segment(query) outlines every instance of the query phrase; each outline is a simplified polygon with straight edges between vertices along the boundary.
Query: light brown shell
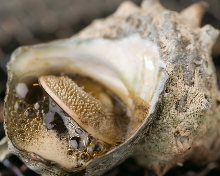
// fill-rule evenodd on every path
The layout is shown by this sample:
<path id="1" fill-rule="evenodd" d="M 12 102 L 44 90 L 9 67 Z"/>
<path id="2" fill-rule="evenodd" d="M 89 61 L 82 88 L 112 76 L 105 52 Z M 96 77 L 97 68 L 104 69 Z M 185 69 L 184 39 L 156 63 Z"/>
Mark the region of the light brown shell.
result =
<path id="1" fill-rule="evenodd" d="M 83 172 L 78 175 L 101 175 L 130 156 L 135 157 L 138 162 L 150 169 L 154 170 L 158 175 L 162 175 L 170 168 L 187 160 L 197 160 L 206 162 L 219 158 L 220 154 L 218 149 L 220 145 L 219 136 L 219 119 L 218 114 L 220 110 L 218 102 L 220 98 L 216 82 L 216 76 L 211 57 L 211 49 L 218 35 L 218 31 L 209 25 L 199 28 L 204 5 L 203 3 L 199 3 L 192 6 L 179 13 L 164 9 L 157 1 L 151 0 L 145 0 L 140 7 L 128 2 L 122 4 L 116 12 L 108 18 L 95 21 L 77 35 L 72 37 L 70 40 L 86 39 L 93 38 L 107 38 L 111 40 L 118 39 L 134 34 L 140 35 L 142 39 L 149 39 L 155 43 L 159 48 L 161 58 L 166 65 L 165 71 L 167 72 L 169 78 L 159 97 L 155 109 L 148 119 L 147 118 L 137 132 L 128 140 L 111 151 L 92 160 Z M 23 153 L 15 149 L 9 141 L 9 147 L 16 153 L 25 160 L 29 167 L 42 174 L 47 175 L 52 175 L 71 174 L 53 166 L 47 166 L 40 162 L 32 160 Z"/>

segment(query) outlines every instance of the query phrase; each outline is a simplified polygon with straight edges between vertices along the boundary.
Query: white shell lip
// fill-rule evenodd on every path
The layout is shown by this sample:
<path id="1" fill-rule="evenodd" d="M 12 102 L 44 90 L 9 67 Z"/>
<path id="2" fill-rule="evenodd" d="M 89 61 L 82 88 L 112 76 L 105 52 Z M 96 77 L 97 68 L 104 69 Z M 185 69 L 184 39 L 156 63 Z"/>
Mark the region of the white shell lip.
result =
<path id="1" fill-rule="evenodd" d="M 151 107 L 149 112 L 143 123 L 133 135 L 123 143 L 117 146 L 112 150 L 103 155 L 107 155 L 118 150 L 122 145 L 126 145 L 128 143 L 146 126 L 147 122 L 154 111 L 160 95 L 163 90 L 168 77 L 168 75 L 165 70 L 166 66 L 160 57 L 158 46 L 148 39 L 142 39 L 139 35 L 135 34 L 119 39 L 107 39 L 97 38 L 85 40 L 66 40 L 56 41 L 51 43 L 19 48 L 13 53 L 12 58 L 8 65 L 9 76 L 8 89 L 14 78 L 30 74 L 37 76 L 48 73 L 48 68 L 52 67 L 57 70 L 66 69 L 63 71 L 76 73 L 88 76 L 100 82 L 112 91 L 122 99 L 128 107 L 132 107 L 132 100 L 129 95 L 129 91 L 132 91 L 151 105 Z M 94 159 L 96 160 L 103 156 L 98 156 L 87 163 L 88 166 Z"/>
<path id="2" fill-rule="evenodd" d="M 126 102 L 129 102 L 128 93 L 129 90 L 133 91 L 152 106 L 153 93 L 156 89 L 156 85 L 152 86 L 152 82 L 157 82 L 158 73 L 164 74 L 166 72 L 162 70 L 166 67 L 165 63 L 160 59 L 158 46 L 148 39 L 142 39 L 137 33 L 120 39 L 107 39 L 97 38 L 85 40 L 63 40 L 45 44 L 41 44 L 28 47 L 22 47 L 16 50 L 13 54 L 11 60 L 8 65 L 8 69 L 9 73 L 13 73 L 17 77 L 22 76 L 31 72 L 37 76 L 43 73 L 46 74 L 49 68 L 61 69 L 65 68 L 65 71 L 71 71 L 91 77 L 100 82 L 117 94 Z M 155 71 L 151 73 L 152 70 L 156 70 Z"/>

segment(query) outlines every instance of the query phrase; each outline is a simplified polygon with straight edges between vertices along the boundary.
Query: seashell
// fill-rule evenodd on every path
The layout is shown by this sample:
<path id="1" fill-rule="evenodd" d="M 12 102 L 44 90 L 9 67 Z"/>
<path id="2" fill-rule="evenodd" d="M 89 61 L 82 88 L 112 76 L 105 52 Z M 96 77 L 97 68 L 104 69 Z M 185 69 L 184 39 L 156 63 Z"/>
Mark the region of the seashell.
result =
<path id="1" fill-rule="evenodd" d="M 209 25 L 199 28 L 204 5 L 203 3 L 196 4 L 179 13 L 164 9 L 157 1 L 145 0 L 139 8 L 130 2 L 123 3 L 113 15 L 103 20 L 98 20 L 72 38 L 39 45 L 21 47 L 14 52 L 8 65 L 8 72 L 7 95 L 5 101 L 5 128 L 8 140 L 9 149 L 16 154 L 32 169 L 41 175 L 100 175 L 130 156 L 135 157 L 139 163 L 155 171 L 158 175 L 162 175 L 170 168 L 186 159 L 209 161 L 219 157 L 214 148 L 211 152 L 210 148 L 218 136 L 218 109 L 219 93 L 217 88 L 215 71 L 211 58 L 211 49 L 218 35 L 218 31 Z M 207 154 L 201 155 L 201 151 Z"/>

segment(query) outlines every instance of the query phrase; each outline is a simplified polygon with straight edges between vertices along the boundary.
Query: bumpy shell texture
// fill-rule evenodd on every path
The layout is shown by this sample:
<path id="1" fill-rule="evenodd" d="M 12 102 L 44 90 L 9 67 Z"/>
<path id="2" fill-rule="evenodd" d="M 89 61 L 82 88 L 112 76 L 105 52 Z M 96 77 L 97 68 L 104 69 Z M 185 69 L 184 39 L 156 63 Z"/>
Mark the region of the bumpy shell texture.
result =
<path id="1" fill-rule="evenodd" d="M 154 73 L 160 75 L 157 82 L 154 87 L 155 91 L 149 99 L 144 93 L 144 86 L 138 89 L 130 82 L 133 77 L 124 69 L 122 72 L 128 81 L 128 85 L 137 92 L 137 95 L 148 101 L 151 106 L 150 111 L 140 128 L 126 140 L 121 144 L 103 155 L 96 157 L 88 163 L 85 169 L 79 172 L 73 173 L 66 172 L 60 167 L 35 160 L 26 156 L 25 152 L 18 149 L 13 145 L 13 141 L 9 141 L 9 148 L 26 162 L 28 166 L 37 172 L 46 175 L 100 175 L 131 156 L 136 158 L 139 163 L 154 171 L 159 175 L 163 175 L 167 170 L 174 166 L 187 160 L 207 162 L 219 158 L 220 154 L 218 150 L 220 146 L 218 126 L 219 122 L 218 112 L 220 112 L 218 102 L 220 98 L 216 82 L 215 70 L 212 62 L 211 51 L 213 45 L 218 35 L 218 31 L 209 25 L 203 26 L 201 29 L 199 26 L 205 4 L 201 3 L 192 6 L 179 13 L 164 9 L 157 1 L 151 0 L 145 0 L 140 7 L 128 2 L 122 4 L 116 12 L 108 18 L 95 21 L 89 26 L 78 34 L 67 41 L 60 41 L 57 48 L 56 42 L 38 46 L 35 48 L 44 48 L 39 52 L 42 56 L 44 50 L 49 50 L 48 56 L 54 51 L 57 55 L 60 46 L 65 47 L 67 42 L 68 46 L 77 41 L 81 41 L 91 39 L 91 44 L 96 37 L 98 40 L 94 42 L 94 46 L 103 40 L 111 43 L 111 41 L 119 41 L 120 46 L 129 46 L 129 41 L 131 46 L 140 46 L 144 43 L 149 47 L 149 41 L 152 45 L 152 50 L 156 49 L 153 55 L 159 58 L 158 65 L 160 70 Z M 129 102 L 123 92 L 119 90 L 116 85 L 111 88 L 115 90 L 123 101 Z M 121 59 L 122 68 L 126 67 L 126 60 Z M 103 45 L 96 45 L 102 47 L 94 49 L 95 47 L 88 51 L 103 49 Z M 120 71 L 120 66 L 113 65 L 117 62 L 112 61 L 112 65 Z M 10 69 L 19 69 L 19 65 L 14 66 L 9 66 Z M 12 83 L 13 79 L 11 76 L 8 85 L 8 90 Z M 129 52 L 130 55 L 136 51 L 145 51 L 140 49 Z M 106 64 L 108 57 L 103 55 L 104 61 Z M 29 52 L 25 57 L 32 56 L 33 52 Z M 9 131 L 5 125 L 6 133 Z M 132 47 L 127 48 L 132 51 Z M 13 59 L 10 64 L 13 65 Z M 70 52 L 67 48 L 65 51 Z M 88 71 L 92 73 L 92 69 Z M 126 105 L 130 106 L 128 102 Z"/>

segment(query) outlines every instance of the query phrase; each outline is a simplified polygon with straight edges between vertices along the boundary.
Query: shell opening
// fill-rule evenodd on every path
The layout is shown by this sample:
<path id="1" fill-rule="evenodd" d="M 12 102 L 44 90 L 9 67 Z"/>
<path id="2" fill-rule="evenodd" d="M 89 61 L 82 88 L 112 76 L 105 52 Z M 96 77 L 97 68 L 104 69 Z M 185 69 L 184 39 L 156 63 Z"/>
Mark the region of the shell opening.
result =
<path id="1" fill-rule="evenodd" d="M 11 83 L 6 102 L 6 124 L 8 136 L 14 147 L 31 155 L 36 155 L 43 160 L 52 161 L 66 170 L 71 171 L 75 171 L 82 170 L 90 160 L 107 152 L 115 148 L 118 144 L 126 142 L 139 128 L 153 110 L 165 81 L 163 68 L 164 66 L 160 59 L 157 47 L 150 41 L 141 39 L 140 37 L 135 35 L 118 40 L 109 40 L 99 39 L 83 41 L 68 41 L 56 42 L 45 45 L 39 45 L 28 48 L 21 48 L 15 52 L 9 65 Z M 79 108 L 73 107 L 67 101 L 72 102 L 76 96 L 82 105 Z M 47 77 L 62 83 L 58 89 L 55 88 L 58 83 L 54 85 L 47 85 L 48 82 Z M 75 89 L 79 92 L 72 97 L 68 93 Z M 94 106 L 84 106 L 87 100 L 92 101 Z M 95 115 L 87 116 L 86 112 L 91 112 Z M 59 89 L 65 90 L 59 94 Z M 88 110 L 89 111 L 81 111 L 80 108 Z M 62 87 L 68 80 L 69 83 Z M 91 111 L 86 108 L 94 109 Z"/>

